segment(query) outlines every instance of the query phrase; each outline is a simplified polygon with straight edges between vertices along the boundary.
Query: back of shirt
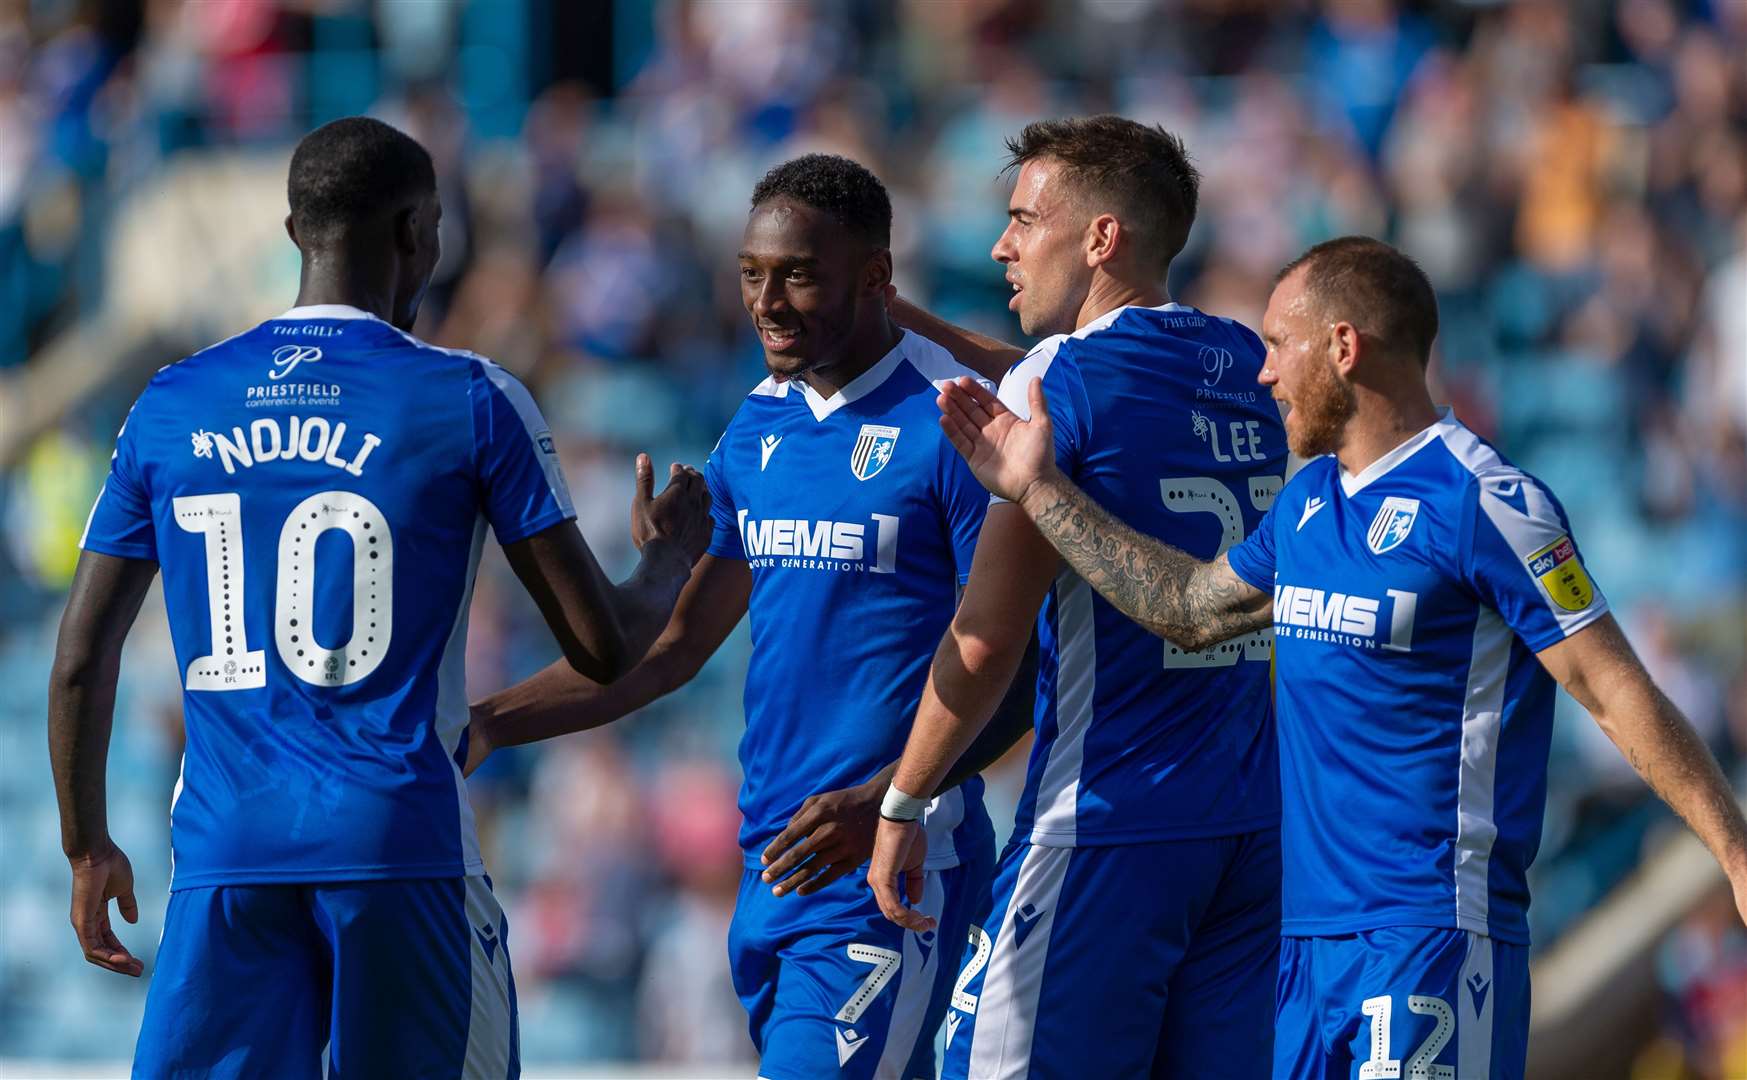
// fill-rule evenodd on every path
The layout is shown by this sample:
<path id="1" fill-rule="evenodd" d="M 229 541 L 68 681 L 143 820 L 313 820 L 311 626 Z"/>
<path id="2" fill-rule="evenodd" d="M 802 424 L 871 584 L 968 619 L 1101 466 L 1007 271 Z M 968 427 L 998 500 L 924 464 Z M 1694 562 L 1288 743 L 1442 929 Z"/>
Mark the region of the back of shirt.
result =
<path id="1" fill-rule="evenodd" d="M 1188 655 L 1126 618 L 1064 565 L 1040 612 L 1037 734 L 1014 837 L 1052 846 L 1126 843 L 1230 835 L 1278 824 L 1278 770 L 1269 679 L 1271 633 L 1263 631 Z M 1286 440 L 1277 407 L 1255 382 L 1264 354 L 1257 336 L 1237 323 L 1174 304 L 1117 309 L 1074 333 L 1045 340 L 1004 378 L 999 396 L 1012 411 L 1028 417 L 1027 385 L 1041 376 L 1054 428 L 1057 463 L 1091 498 L 1127 524 L 1203 559 L 1212 559 L 1256 527 L 1284 483 Z"/>
<path id="2" fill-rule="evenodd" d="M 525 387 L 480 356 L 430 347 L 356 308 L 303 307 L 159 371 L 129 414 L 81 546 L 93 552 L 158 561 L 184 693 L 186 747 L 172 811 L 173 889 L 230 884 L 458 876 L 483 873 L 471 811 L 454 757 L 468 714 L 462 666 L 471 589 L 488 522 L 501 543 L 513 543 L 574 516 L 549 433 Z"/>

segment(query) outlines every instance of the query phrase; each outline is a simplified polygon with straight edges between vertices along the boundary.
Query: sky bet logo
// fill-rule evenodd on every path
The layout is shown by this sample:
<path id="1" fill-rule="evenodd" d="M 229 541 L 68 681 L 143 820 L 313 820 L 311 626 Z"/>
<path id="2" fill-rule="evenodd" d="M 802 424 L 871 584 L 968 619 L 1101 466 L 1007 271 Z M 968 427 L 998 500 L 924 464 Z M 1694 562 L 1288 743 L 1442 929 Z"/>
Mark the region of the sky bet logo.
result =
<path id="1" fill-rule="evenodd" d="M 859 522 L 775 518 L 751 519 L 747 509 L 738 512 L 738 526 L 747 560 L 753 568 L 770 567 L 894 573 L 900 520 L 894 515 L 873 514 L 869 516 L 875 528 L 873 563 L 868 565 L 867 525 Z"/>

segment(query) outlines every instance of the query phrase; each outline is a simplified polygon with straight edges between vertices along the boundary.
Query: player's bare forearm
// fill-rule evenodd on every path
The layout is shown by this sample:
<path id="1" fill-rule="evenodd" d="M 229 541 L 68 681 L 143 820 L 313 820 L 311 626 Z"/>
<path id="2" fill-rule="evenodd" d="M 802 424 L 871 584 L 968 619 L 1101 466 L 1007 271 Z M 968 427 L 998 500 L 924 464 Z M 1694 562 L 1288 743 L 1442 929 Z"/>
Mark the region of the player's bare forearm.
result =
<path id="1" fill-rule="evenodd" d="M 998 382 L 1008 369 L 1024 357 L 1024 350 L 995 338 L 953 324 L 899 296 L 893 300 L 891 312 L 894 321 L 948 350 L 958 362 L 987 379 Z"/>
<path id="2" fill-rule="evenodd" d="M 519 683 L 488 696 L 472 705 L 470 721 L 473 736 L 493 749 L 539 741 L 603 726 L 646 706 L 666 693 L 659 669 L 644 663 L 611 684 L 602 685 L 575 672 L 567 661 L 559 660 Z"/>
<path id="3" fill-rule="evenodd" d="M 1038 642 L 1034 632 L 1022 659 L 1013 674 L 1007 692 L 989 720 L 947 772 L 944 779 L 926 795 L 931 798 L 960 785 L 983 771 L 999 759 L 1018 742 L 1034 723 L 1036 673 L 1039 654 Z M 873 777 L 866 786 L 882 795 L 896 775 L 900 762 L 895 760 Z"/>
<path id="4" fill-rule="evenodd" d="M 644 544 L 641 559 L 633 574 L 614 588 L 615 605 L 627 655 L 634 657 L 644 657 L 669 623 L 679 598 L 692 574 L 692 561 L 676 543 L 663 540 L 652 540 Z"/>
<path id="5" fill-rule="evenodd" d="M 744 561 L 704 556 L 692 570 L 659 637 L 641 655 L 641 660 L 623 676 L 607 685 L 580 675 L 565 661 L 556 662 L 526 680 L 475 703 L 471 711 L 472 736 L 480 744 L 469 752 L 469 764 L 476 766 L 491 749 L 533 742 L 602 726 L 638 710 L 689 681 L 717 649 L 745 613 L 750 592 L 750 573 Z"/>
<path id="6" fill-rule="evenodd" d="M 979 774 L 1006 754 L 1034 724 L 1036 675 L 1039 659 L 1039 643 L 1034 631 L 1023 656 L 1011 677 L 1006 693 L 989 721 L 953 765 L 934 794 L 948 790 Z"/>
<path id="7" fill-rule="evenodd" d="M 948 786 L 949 773 L 979 737 L 1000 704 L 1023 655 L 1023 648 L 1007 650 L 992 647 L 954 624 L 938 648 L 912 730 L 892 782 L 901 790 L 913 794 L 937 792 Z"/>
<path id="8" fill-rule="evenodd" d="M 1236 576 L 1223 555 L 1209 563 L 1137 531 L 1117 519 L 1059 472 L 1053 472 L 1028 488 L 1020 504 L 1042 534 L 1081 577 L 1123 613 L 1151 632 L 1195 653 L 1223 640 L 1262 628 L 1271 622 L 1271 597 Z"/>
<path id="9" fill-rule="evenodd" d="M 122 646 L 158 568 L 154 562 L 86 553 L 80 558 L 59 633 L 49 686 L 48 737 L 52 772 L 61 819 L 63 849 L 70 859 L 101 855 L 111 847 L 106 819 L 106 767 Z"/>
<path id="10" fill-rule="evenodd" d="M 1715 758 L 1687 720 L 1648 675 L 1612 615 L 1606 615 L 1588 627 L 1539 654 L 1544 665 L 1592 716 L 1650 788 L 1686 822 L 1736 884 L 1747 883 L 1747 818 Z"/>

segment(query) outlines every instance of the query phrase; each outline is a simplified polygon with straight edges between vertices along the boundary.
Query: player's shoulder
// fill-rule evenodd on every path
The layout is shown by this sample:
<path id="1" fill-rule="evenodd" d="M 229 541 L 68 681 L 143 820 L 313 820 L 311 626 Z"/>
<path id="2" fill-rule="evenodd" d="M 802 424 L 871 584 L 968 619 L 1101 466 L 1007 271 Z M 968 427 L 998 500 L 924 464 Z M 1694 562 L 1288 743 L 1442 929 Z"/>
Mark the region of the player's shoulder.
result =
<path id="1" fill-rule="evenodd" d="M 1446 411 L 1434 427 L 1438 442 L 1447 455 L 1460 498 L 1472 504 L 1506 533 L 1529 526 L 1564 528 L 1564 514 L 1552 492 L 1542 481 L 1510 460 L 1487 441 Z"/>
<path id="2" fill-rule="evenodd" d="M 906 330 L 900 342 L 903 361 L 932 386 L 937 388 L 963 377 L 972 378 L 987 388 L 994 390 L 994 383 L 980 373 L 956 360 L 946 348 L 919 334 Z"/>
<path id="3" fill-rule="evenodd" d="M 170 407 L 178 403 L 200 404 L 208 388 L 204 377 L 216 365 L 228 365 L 234 363 L 238 356 L 258 344 L 267 324 L 260 323 L 196 350 L 158 368 L 148 380 L 134 404 L 131 415 L 137 417 L 156 409 Z"/>
<path id="4" fill-rule="evenodd" d="M 1007 371 L 999 384 L 1005 400 L 1008 388 L 1015 388 L 1020 400 L 1024 398 L 1024 388 L 1031 378 L 1046 378 L 1053 372 L 1064 373 L 1074 365 L 1071 349 L 1064 348 L 1076 338 L 1071 334 L 1056 334 L 1041 340 Z"/>
<path id="5" fill-rule="evenodd" d="M 791 380 L 781 380 L 773 376 L 767 376 L 750 389 L 726 426 L 726 431 L 750 423 L 756 423 L 792 405 L 790 395 L 804 395 L 804 389 Z"/>
<path id="6" fill-rule="evenodd" d="M 725 425 L 710 458 L 716 458 L 731 433 L 749 428 L 761 428 L 783 409 L 792 405 L 790 394 L 800 392 L 793 382 L 767 376 L 750 389 Z"/>

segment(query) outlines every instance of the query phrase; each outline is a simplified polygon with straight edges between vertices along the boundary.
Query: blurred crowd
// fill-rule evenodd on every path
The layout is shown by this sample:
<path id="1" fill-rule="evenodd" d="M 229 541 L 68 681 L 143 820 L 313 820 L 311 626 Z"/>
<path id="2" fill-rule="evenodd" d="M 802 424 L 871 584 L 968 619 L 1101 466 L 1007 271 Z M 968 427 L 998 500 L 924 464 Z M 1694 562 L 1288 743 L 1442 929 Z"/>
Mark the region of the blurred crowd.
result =
<path id="1" fill-rule="evenodd" d="M 1176 299 L 1256 325 L 1275 268 L 1313 241 L 1353 231 L 1392 239 L 1421 261 L 1440 292 L 1443 327 L 1433 373 L 1461 417 L 1561 494 L 1590 565 L 1656 676 L 1738 776 L 1747 748 L 1747 3 L 1742 0 L 966 0 L 379 2 L 336 0 L 0 0 L 0 382 L 28 375 L 33 356 L 160 267 L 117 259 L 107 243 L 135 197 L 179 162 L 240 148 L 280 153 L 315 122 L 369 110 L 417 135 L 435 156 L 444 198 L 444 257 L 419 323 L 421 337 L 489 355 L 527 378 L 559 437 L 585 532 L 610 569 L 627 567 L 631 454 L 700 462 L 762 367 L 731 269 L 752 183 L 774 162 L 816 149 L 862 160 L 891 188 L 899 288 L 949 317 L 1019 341 L 989 247 L 1003 225 L 1002 140 L 1035 117 L 1114 110 L 1179 132 L 1204 175 L 1199 221 L 1169 283 Z M 472 782 L 490 864 L 509 913 L 528 1060 L 743 1060 L 750 1052 L 722 949 L 738 876 L 735 747 L 746 642 L 737 637 L 687 690 L 612 729 L 494 758 Z M 0 604 L 0 773 L 8 877 L 1 883 L 0 1054 L 117 1057 L 113 1031 L 139 1013 L 140 987 L 80 966 L 64 916 L 65 881 L 42 735 L 45 678 L 61 596 L 118 421 L 153 367 L 207 342 L 188 329 L 127 362 L 21 448 L 0 479 Z M 1534 882 L 1540 948 L 1625 876 L 1669 823 L 1604 737 L 1565 699 L 1556 737 L 1546 838 Z M 145 922 L 121 935 L 149 952 L 168 872 L 165 808 L 180 749 L 179 683 L 160 610 L 146 609 L 125 663 L 111 771 L 112 826 L 139 871 Z M 1747 941 L 1738 925 L 1697 917 L 1665 951 L 1672 1020 L 1661 1050 L 1703 1076 L 1745 1037 L 1739 1009 L 1696 1023 L 1682 996 L 1719 982 L 1740 998 Z M 534 671 L 557 652 L 501 558 L 482 566 L 468 645 L 469 690 L 482 694 Z M 296 276 L 288 246 L 259 270 L 288 308 Z M 1008 821 L 1018 775 L 1009 760 L 996 783 L 996 819 Z M 237 307 L 213 340 L 278 311 Z"/>

